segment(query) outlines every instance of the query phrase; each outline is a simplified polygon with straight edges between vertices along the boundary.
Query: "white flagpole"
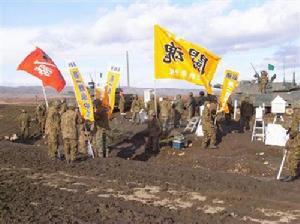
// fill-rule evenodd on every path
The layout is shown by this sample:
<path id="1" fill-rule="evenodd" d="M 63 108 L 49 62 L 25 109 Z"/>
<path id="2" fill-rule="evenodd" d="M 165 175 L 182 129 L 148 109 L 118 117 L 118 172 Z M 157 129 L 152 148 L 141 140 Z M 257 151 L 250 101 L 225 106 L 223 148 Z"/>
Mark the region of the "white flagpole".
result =
<path id="1" fill-rule="evenodd" d="M 45 89 L 44 85 L 42 84 L 43 93 L 46 105 L 47 109 L 48 107 L 48 102 Z"/>
<path id="2" fill-rule="evenodd" d="M 284 165 L 287 154 L 287 150 L 285 149 L 284 155 L 280 166 L 278 174 L 276 179 L 279 180 L 282 172 L 283 166 Z"/>

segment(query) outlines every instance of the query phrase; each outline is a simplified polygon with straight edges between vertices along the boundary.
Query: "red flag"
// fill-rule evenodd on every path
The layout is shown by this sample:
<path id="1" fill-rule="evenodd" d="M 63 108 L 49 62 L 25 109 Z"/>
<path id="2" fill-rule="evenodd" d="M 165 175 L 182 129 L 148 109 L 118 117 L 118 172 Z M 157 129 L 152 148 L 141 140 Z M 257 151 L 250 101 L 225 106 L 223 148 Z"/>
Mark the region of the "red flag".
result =
<path id="1" fill-rule="evenodd" d="M 63 89 L 66 83 L 61 73 L 55 64 L 52 60 L 44 51 L 37 47 L 34 51 L 29 54 L 21 63 L 18 67 L 17 70 L 23 70 L 33 75 L 42 80 L 44 86 L 50 86 L 54 88 L 59 92 Z"/>

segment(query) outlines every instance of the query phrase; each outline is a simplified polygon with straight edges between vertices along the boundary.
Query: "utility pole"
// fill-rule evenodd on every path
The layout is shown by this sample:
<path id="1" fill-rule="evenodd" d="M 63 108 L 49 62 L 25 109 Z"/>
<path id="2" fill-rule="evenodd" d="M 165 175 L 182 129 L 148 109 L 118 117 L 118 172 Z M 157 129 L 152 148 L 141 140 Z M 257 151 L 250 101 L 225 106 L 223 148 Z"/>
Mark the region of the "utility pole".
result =
<path id="1" fill-rule="evenodd" d="M 128 51 L 126 51 L 126 55 L 127 69 L 127 87 L 130 87 L 129 70 L 129 58 Z"/>

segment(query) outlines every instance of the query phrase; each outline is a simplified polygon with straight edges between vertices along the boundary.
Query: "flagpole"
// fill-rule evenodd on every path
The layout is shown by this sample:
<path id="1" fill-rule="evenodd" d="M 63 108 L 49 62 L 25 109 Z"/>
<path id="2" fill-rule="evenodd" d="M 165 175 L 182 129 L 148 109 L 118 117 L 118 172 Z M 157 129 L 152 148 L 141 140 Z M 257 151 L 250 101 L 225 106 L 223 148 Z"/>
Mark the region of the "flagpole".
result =
<path id="1" fill-rule="evenodd" d="M 154 102 L 155 110 L 156 118 L 158 118 L 157 111 L 157 105 L 156 90 L 156 78 L 154 81 L 154 94 L 155 92 L 154 97 Z M 152 116 L 151 114 L 150 116 Z"/>
<path id="2" fill-rule="evenodd" d="M 45 89 L 44 85 L 42 84 L 43 93 L 46 105 L 47 109 L 48 107 L 48 102 Z"/>

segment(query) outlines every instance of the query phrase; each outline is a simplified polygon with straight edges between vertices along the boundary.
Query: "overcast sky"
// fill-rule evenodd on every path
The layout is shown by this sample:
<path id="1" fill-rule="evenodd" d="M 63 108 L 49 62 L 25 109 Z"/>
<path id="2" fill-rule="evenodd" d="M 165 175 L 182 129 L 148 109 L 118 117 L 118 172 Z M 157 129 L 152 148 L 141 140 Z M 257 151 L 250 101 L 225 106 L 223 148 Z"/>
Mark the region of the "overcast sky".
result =
<path id="1" fill-rule="evenodd" d="M 66 64 L 70 60 L 74 59 L 87 82 L 90 76 L 100 83 L 99 72 L 105 73 L 110 65 L 120 65 L 122 69 L 121 78 L 121 85 L 126 85 L 126 50 L 128 50 L 130 59 L 130 81 L 132 86 L 141 87 L 153 87 L 154 83 L 153 68 L 153 25 L 158 24 L 180 37 L 200 45 L 219 55 L 222 59 L 217 69 L 213 83 L 222 82 L 224 70 L 228 68 L 241 72 L 241 79 L 251 79 L 254 73 L 249 62 L 252 62 L 258 70 L 267 69 L 268 63 L 275 65 L 278 81 L 282 81 L 283 69 L 285 63 L 286 80 L 291 80 L 295 68 L 297 80 L 300 83 L 300 5 L 298 0 L 292 0 L 264 1 L 260 0 L 204 1 L 181 0 L 173 1 L 154 0 L 150 1 L 133 1 L 109 0 L 105 1 L 87 0 L 18 0 L 3 0 L 0 6 L 0 85 L 12 86 L 25 85 L 39 85 L 40 81 L 34 77 L 22 71 L 16 71 L 18 64 L 37 46 L 43 49 L 54 61 L 60 69 L 68 84 L 71 84 Z M 157 87 L 196 88 L 184 81 L 156 80 Z"/>

